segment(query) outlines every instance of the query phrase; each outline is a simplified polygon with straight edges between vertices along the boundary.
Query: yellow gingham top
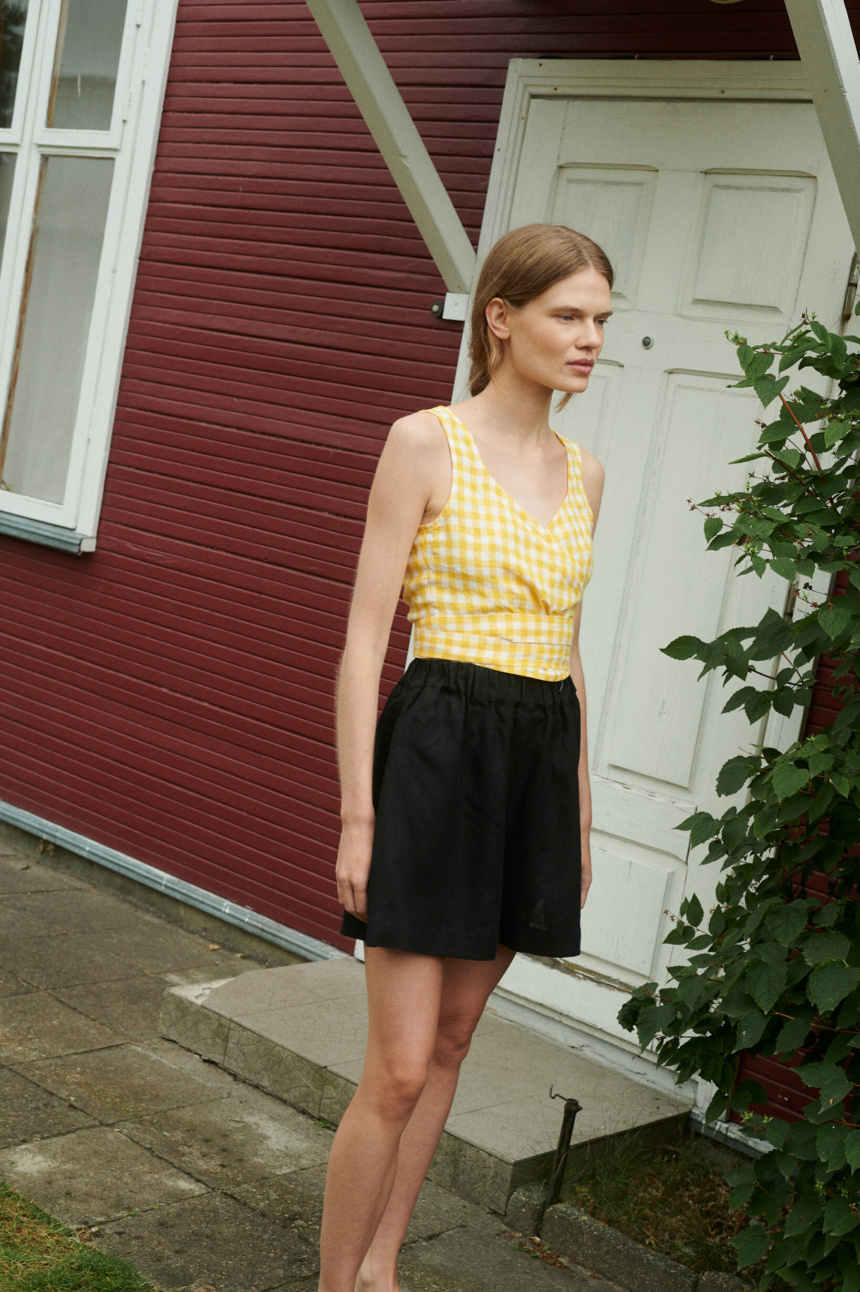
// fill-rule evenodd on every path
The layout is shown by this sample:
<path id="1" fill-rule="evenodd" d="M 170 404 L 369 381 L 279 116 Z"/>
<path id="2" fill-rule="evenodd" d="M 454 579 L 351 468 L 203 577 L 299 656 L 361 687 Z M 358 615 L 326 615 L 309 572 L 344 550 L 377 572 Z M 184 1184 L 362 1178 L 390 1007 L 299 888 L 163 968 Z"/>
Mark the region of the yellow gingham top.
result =
<path id="1" fill-rule="evenodd" d="M 419 658 L 440 658 L 469 662 L 503 672 L 557 682 L 567 677 L 575 611 L 592 572 L 592 513 L 583 487 L 579 447 L 558 437 L 568 452 L 568 489 L 563 504 L 547 527 L 539 524 L 502 489 L 485 468 L 470 430 L 446 406 L 432 409 L 446 432 L 452 460 L 452 483 L 449 497 L 439 517 L 419 528 L 407 564 L 403 592 L 414 628 L 414 655 Z"/>

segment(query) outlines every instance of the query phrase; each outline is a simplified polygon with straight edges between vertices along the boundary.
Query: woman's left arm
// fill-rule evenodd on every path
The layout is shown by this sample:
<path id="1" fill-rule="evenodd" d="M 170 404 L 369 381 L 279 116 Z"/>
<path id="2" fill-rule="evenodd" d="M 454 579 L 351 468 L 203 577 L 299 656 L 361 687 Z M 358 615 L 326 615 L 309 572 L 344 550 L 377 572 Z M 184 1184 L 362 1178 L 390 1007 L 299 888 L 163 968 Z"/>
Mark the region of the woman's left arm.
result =
<path id="1" fill-rule="evenodd" d="M 575 613 L 573 638 L 570 657 L 570 674 L 579 699 L 581 719 L 581 741 L 578 773 L 580 814 L 582 879 L 581 884 L 581 906 L 584 906 L 592 878 L 592 868 L 590 846 L 590 833 L 592 822 L 592 801 L 589 775 L 585 685 L 579 647 L 579 640 L 582 606 L 581 600 Z M 580 450 L 581 455 L 583 483 L 593 516 L 592 537 L 596 526 L 604 483 L 604 469 L 598 460 L 585 450 Z"/>

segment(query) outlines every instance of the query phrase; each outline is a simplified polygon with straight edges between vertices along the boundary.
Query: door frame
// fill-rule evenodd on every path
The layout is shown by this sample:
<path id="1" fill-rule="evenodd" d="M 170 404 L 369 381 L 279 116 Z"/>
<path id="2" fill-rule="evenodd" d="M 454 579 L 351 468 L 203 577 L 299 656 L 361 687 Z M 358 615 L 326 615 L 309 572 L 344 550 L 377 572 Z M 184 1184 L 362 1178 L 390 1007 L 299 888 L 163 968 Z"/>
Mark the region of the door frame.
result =
<path id="1" fill-rule="evenodd" d="M 813 102 L 801 62 L 681 60 L 552 60 L 516 59 L 509 66 L 478 250 L 478 271 L 494 242 L 508 229 L 517 182 L 522 176 L 523 147 L 532 100 L 578 97 L 624 99 L 669 99 Z M 675 1084 L 671 1075 L 655 1067 L 652 1053 L 640 1054 L 635 1040 L 618 1028 L 587 1021 L 613 1001 L 616 1010 L 629 988 L 573 962 L 560 966 L 518 955 L 494 997 L 499 1012 L 522 1021 L 611 1066 L 634 1073 L 649 1084 L 667 1088 Z M 795 710 L 790 719 L 770 720 L 765 738 L 768 743 L 790 744 L 798 735 L 804 716 Z M 468 370 L 468 323 L 464 333 L 454 385 L 454 397 L 465 398 Z M 708 1097 L 704 1084 L 694 1079 L 682 1091 L 700 1103 Z M 571 987 L 585 1017 L 570 1012 Z"/>

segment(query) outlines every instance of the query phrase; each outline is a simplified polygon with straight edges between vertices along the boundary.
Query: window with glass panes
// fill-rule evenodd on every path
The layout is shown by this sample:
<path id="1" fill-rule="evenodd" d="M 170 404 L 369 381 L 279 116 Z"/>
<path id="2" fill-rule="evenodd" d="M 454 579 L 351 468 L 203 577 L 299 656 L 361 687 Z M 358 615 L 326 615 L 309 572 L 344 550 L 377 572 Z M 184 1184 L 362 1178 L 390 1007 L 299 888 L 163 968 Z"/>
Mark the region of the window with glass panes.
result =
<path id="1" fill-rule="evenodd" d="M 77 532 L 85 549 L 93 545 L 121 356 L 118 340 L 124 335 L 174 15 L 175 0 L 0 0 L 0 531 L 25 534 L 30 520 L 34 536 L 43 538 L 53 527 Z"/>

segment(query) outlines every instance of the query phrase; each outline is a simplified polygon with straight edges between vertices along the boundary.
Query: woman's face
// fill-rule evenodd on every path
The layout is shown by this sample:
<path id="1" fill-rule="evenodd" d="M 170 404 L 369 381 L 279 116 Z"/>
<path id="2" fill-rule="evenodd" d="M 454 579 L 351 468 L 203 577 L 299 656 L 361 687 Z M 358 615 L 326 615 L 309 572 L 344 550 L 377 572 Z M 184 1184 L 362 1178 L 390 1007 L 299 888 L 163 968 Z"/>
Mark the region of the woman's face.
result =
<path id="1" fill-rule="evenodd" d="M 591 266 L 558 281 L 523 307 L 515 308 L 498 298 L 488 305 L 487 316 L 491 328 L 505 343 L 505 353 L 500 373 L 506 369 L 511 377 L 514 370 L 519 378 L 547 389 L 570 393 L 585 391 L 595 362 L 603 347 L 605 322 L 612 313 L 610 288 L 606 278 Z"/>

